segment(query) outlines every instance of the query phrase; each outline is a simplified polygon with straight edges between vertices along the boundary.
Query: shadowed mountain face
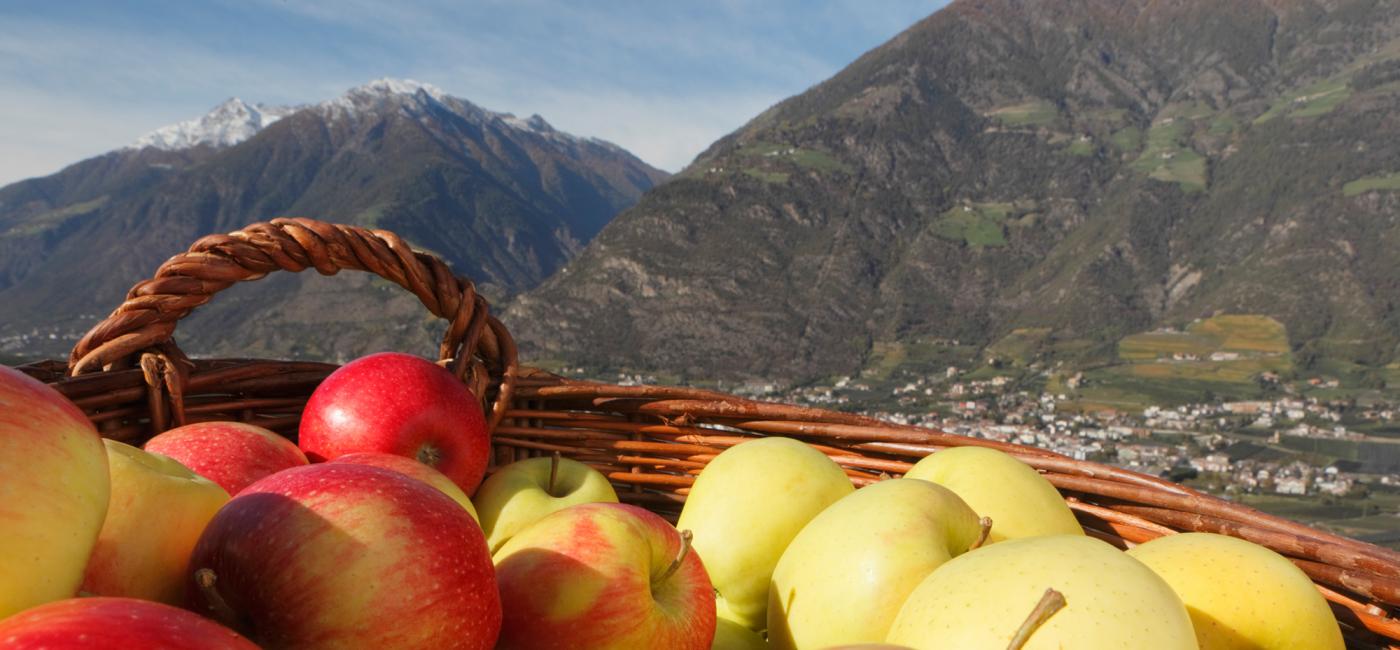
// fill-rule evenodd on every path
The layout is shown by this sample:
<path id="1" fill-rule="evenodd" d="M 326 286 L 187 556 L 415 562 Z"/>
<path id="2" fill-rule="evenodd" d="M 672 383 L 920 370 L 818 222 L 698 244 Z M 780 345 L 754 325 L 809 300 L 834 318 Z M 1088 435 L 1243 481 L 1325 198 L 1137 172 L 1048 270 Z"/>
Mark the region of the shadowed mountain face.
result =
<path id="1" fill-rule="evenodd" d="M 1393 359 L 1400 330 L 1400 120 L 1400 10 L 1393 2 L 1262 0 L 959 0 L 862 57 L 831 79 L 768 110 L 710 147 L 693 165 L 614 220 L 568 267 L 514 303 L 506 319 L 531 356 L 598 367 L 662 370 L 693 378 L 760 376 L 797 380 L 855 372 L 882 342 L 935 339 L 990 344 L 1018 328 L 1049 328 L 1063 353 L 1087 358 L 1112 354 L 1114 341 L 1126 334 L 1223 312 L 1269 315 L 1287 326 L 1295 359 L 1330 357 L 1373 364 Z"/>
<path id="2" fill-rule="evenodd" d="M 537 116 L 527 119 L 489 112 L 423 84 L 381 80 L 315 106 L 255 110 L 234 99 L 201 120 L 161 129 L 132 147 L 80 162 L 56 174 L 0 187 L 0 349 L 31 355 L 64 353 L 82 331 L 117 305 L 131 285 L 153 273 L 160 262 L 204 235 L 279 216 L 302 216 L 388 229 L 445 258 L 457 272 L 472 278 L 495 300 L 531 287 L 569 260 L 619 211 L 666 176 L 615 145 L 558 132 Z M 268 279 L 230 290 L 182 324 L 178 338 L 189 351 L 344 359 L 378 349 L 432 350 L 432 322 L 415 298 L 386 282 L 365 277 L 307 278 L 302 275 Z"/>

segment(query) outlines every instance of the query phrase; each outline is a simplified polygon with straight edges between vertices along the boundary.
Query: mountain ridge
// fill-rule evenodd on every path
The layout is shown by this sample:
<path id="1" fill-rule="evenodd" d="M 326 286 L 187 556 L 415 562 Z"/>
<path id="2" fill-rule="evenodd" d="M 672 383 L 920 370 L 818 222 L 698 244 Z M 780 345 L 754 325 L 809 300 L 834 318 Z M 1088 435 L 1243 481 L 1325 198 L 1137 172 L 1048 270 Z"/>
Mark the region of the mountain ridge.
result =
<path id="1" fill-rule="evenodd" d="M 0 188 L 0 300 L 10 308 L 0 317 L 0 348 L 31 354 L 53 354 L 116 304 L 131 285 L 152 273 L 159 262 L 205 234 L 234 230 L 251 222 L 279 216 L 303 216 L 394 230 L 413 244 L 441 255 L 461 274 L 473 278 L 484 293 L 497 299 L 529 287 L 567 261 L 617 212 L 667 176 L 614 145 L 557 132 L 542 119 L 524 120 L 488 110 L 417 83 L 380 80 L 354 89 L 335 99 L 290 111 L 266 123 L 248 124 L 251 115 L 226 110 L 228 121 L 211 120 L 204 132 L 187 131 L 190 147 L 168 150 L 151 146 L 123 149 L 74 164 L 57 174 Z M 235 353 L 256 349 L 270 356 L 337 358 L 431 338 L 431 325 L 416 317 L 412 297 L 361 291 L 375 284 L 367 278 L 337 278 L 332 285 L 299 277 L 265 279 L 254 287 L 236 288 L 195 313 L 181 333 L 191 352 Z M 356 340 L 357 321 L 380 310 L 384 315 L 363 340 Z"/>
<path id="2" fill-rule="evenodd" d="M 1051 356 L 1111 358 L 1118 338 L 1160 326 L 1180 326 L 1218 312 L 1267 314 L 1285 324 L 1300 363 L 1321 357 L 1383 365 L 1396 355 L 1396 267 L 1385 248 L 1400 240 L 1393 196 L 1381 189 L 1346 197 L 1342 186 L 1396 170 L 1393 71 L 1400 53 L 1400 12 L 1383 3 L 1334 1 L 1156 2 L 957 0 L 808 91 L 779 103 L 705 150 L 692 165 L 615 219 L 567 269 L 516 301 L 505 318 L 534 357 L 600 368 L 663 371 L 695 379 L 762 377 L 800 382 L 857 372 L 876 357 L 877 344 L 928 339 L 974 341 L 986 347 L 1021 327 L 1053 330 Z"/>

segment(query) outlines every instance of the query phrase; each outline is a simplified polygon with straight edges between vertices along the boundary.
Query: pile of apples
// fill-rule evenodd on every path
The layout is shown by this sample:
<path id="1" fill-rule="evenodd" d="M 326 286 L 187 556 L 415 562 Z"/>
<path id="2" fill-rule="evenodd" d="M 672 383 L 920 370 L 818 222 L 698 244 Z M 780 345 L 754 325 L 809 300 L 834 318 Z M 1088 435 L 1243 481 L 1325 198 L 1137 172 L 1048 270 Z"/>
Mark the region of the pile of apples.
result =
<path id="1" fill-rule="evenodd" d="M 323 381 L 305 407 L 297 444 L 254 425 L 226 422 L 195 423 L 158 435 L 140 448 L 101 438 L 83 413 L 51 387 L 0 366 L 0 648 L 512 648 L 724 649 L 889 648 L 952 649 L 1342 649 L 1342 635 L 1327 603 L 1306 576 L 1283 556 L 1243 540 L 1211 534 L 1174 534 L 1124 551 L 1086 535 L 1055 488 L 1033 469 L 1000 451 L 971 447 L 943 450 L 920 461 L 904 476 L 856 490 L 842 468 L 817 449 L 787 437 L 760 438 L 735 445 L 716 456 L 697 477 L 675 527 L 653 512 L 621 503 L 605 476 L 588 466 L 556 455 L 507 464 L 485 478 L 491 445 L 479 402 L 449 371 L 416 357 L 386 352 L 350 362 Z"/>

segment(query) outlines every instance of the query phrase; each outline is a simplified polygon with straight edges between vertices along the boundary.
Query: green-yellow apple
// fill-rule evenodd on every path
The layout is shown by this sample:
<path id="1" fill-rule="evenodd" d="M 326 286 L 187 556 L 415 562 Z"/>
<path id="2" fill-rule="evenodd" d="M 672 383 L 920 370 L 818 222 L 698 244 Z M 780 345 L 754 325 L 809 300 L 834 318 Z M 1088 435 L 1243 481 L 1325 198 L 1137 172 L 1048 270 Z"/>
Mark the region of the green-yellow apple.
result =
<path id="1" fill-rule="evenodd" d="M 213 616 L 266 648 L 372 648 L 378 650 L 405 648 L 493 648 L 499 631 L 501 611 L 492 563 L 481 530 L 462 507 L 438 490 L 394 471 L 364 465 L 325 463 L 285 470 L 250 485 L 218 512 L 200 538 L 189 564 L 190 608 Z"/>
<path id="2" fill-rule="evenodd" d="M 356 464 L 379 467 L 401 473 L 430 485 L 441 491 L 462 506 L 474 520 L 479 520 L 478 514 L 468 496 L 454 483 L 440 472 L 414 459 L 393 454 L 374 452 L 361 452 L 338 457 L 328 462 Z"/>
<path id="3" fill-rule="evenodd" d="M 601 473 L 580 462 L 556 456 L 552 458 L 540 457 L 521 460 L 502 467 L 484 481 L 474 497 L 488 544 L 493 553 L 518 532 L 546 515 L 569 506 L 587 503 L 617 503 L 618 499 L 614 489 Z"/>
<path id="4" fill-rule="evenodd" d="M 711 650 L 767 650 L 769 645 L 762 635 L 736 622 L 720 618 L 716 622 L 716 627 L 714 639 L 711 645 Z"/>
<path id="5" fill-rule="evenodd" d="M 649 648 L 673 650 L 708 650 L 715 632 L 715 606 L 710 583 L 700 557 L 690 550 L 686 537 L 659 516 L 632 505 L 613 503 L 595 503 L 572 506 L 546 516 L 509 539 L 496 555 L 496 568 L 504 614 L 499 648 L 514 650 L 567 647 L 575 650 Z"/>
<path id="6" fill-rule="evenodd" d="M 349 362 L 326 377 L 317 387 L 306 404 L 299 427 L 298 445 L 312 462 L 321 462 L 346 454 L 360 452 L 386 452 L 414 458 L 443 473 L 469 495 L 473 494 L 484 476 L 490 453 L 489 431 L 481 405 L 466 385 L 449 371 L 426 360 L 407 354 L 389 352 L 373 354 Z"/>
<path id="7" fill-rule="evenodd" d="M 912 592 L 897 614 L 885 642 L 926 650 L 1004 650 L 1049 588 L 1061 592 L 1067 604 L 1030 635 L 1024 650 L 1120 650 L 1128 648 L 1151 648 L 1155 650 L 1197 650 L 1196 641 L 1185 607 L 1168 585 L 1145 565 L 1106 543 L 1085 535 L 1057 535 L 1017 539 L 988 545 L 950 560 L 932 573 Z"/>
<path id="8" fill-rule="evenodd" d="M 196 542 L 208 523 L 229 498 L 225 490 L 212 481 L 195 473 L 173 459 L 112 440 L 104 440 L 108 454 L 111 482 L 108 512 L 85 573 L 81 591 L 100 596 L 131 597 L 177 605 L 183 601 L 187 564 Z"/>
<path id="9" fill-rule="evenodd" d="M 62 599 L 32 608 L 0 621 L 0 649 L 29 650 L 111 650 L 115 649 L 186 650 L 258 650 L 257 646 L 224 626 L 185 610 L 159 603 L 131 598 L 104 597 Z"/>
<path id="10" fill-rule="evenodd" d="M 1128 554 L 1150 567 L 1176 591 L 1188 609 L 1201 650 L 1282 650 L 1286 648 L 1307 648 L 1311 650 L 1340 650 L 1345 647 L 1340 628 L 1328 604 L 1312 582 L 1296 565 L 1274 551 L 1242 539 L 1210 533 L 1188 533 L 1161 537 L 1128 550 Z"/>
<path id="11" fill-rule="evenodd" d="M 929 482 L 912 479 L 892 479 L 862 488 L 834 503 L 813 518 L 789 544 L 773 572 L 767 615 L 769 644 L 783 650 L 883 641 L 897 611 L 911 591 L 927 576 L 945 562 L 970 550 L 980 539 L 979 517 L 954 492 Z"/>
<path id="12" fill-rule="evenodd" d="M 308 464 L 308 460 L 298 447 L 289 440 L 267 429 L 246 423 L 217 421 L 195 423 L 169 430 L 152 438 L 143 445 L 143 449 L 171 457 L 195 472 L 215 482 L 231 495 L 235 495 L 245 487 L 264 477 L 285 469 Z"/>
<path id="13" fill-rule="evenodd" d="M 1051 483 L 1032 468 L 1008 454 L 989 448 L 969 446 L 945 449 L 928 456 L 918 462 L 904 477 L 925 480 L 944 486 L 960 496 L 978 515 L 990 518 L 993 523 L 988 542 L 1044 535 L 1083 534 L 1083 530 L 1063 498 Z"/>
<path id="14" fill-rule="evenodd" d="M 676 526 L 693 532 L 695 550 L 703 557 L 714 586 L 718 616 L 761 631 L 766 625 L 769 585 L 774 568 L 790 542 L 809 521 L 829 505 L 854 491 L 854 486 L 841 468 L 824 454 L 809 445 L 790 438 L 770 437 L 743 442 L 720 453 L 705 466 L 692 487 Z"/>
<path id="15" fill-rule="evenodd" d="M 832 646 L 822 650 L 913 650 L 907 646 L 897 645 L 882 643 L 863 643 L 837 646 Z"/>
<path id="16" fill-rule="evenodd" d="M 109 485 L 106 451 L 93 425 L 73 403 L 50 387 L 15 370 L 0 365 L 0 619 L 42 603 L 74 596 L 82 581 L 85 566 L 95 544 L 107 510 Z"/>

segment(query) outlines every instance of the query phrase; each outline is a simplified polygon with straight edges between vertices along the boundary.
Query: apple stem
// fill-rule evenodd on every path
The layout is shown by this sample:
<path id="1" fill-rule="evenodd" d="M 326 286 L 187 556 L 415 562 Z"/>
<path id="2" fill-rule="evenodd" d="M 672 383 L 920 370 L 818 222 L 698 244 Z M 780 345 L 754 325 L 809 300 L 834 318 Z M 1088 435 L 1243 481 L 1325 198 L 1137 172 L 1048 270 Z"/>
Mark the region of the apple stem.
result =
<path id="1" fill-rule="evenodd" d="M 557 450 L 553 452 L 551 459 L 550 472 L 546 492 L 551 496 L 559 496 L 554 493 L 557 474 L 561 459 L 561 453 Z"/>
<path id="2" fill-rule="evenodd" d="M 1036 630 L 1068 603 L 1062 593 L 1052 588 L 1047 588 L 1040 600 L 1020 627 L 1008 646 L 1006 650 L 1020 650 Z"/>
<path id="3" fill-rule="evenodd" d="M 680 530 L 681 546 L 676 557 L 659 578 L 653 581 L 653 585 L 663 583 L 678 570 L 691 549 L 692 544 L 693 534 L 690 530 Z"/>
<path id="4" fill-rule="evenodd" d="M 984 545 L 988 539 L 993 523 L 992 519 L 986 516 L 979 518 L 979 535 L 969 548 L 968 551 L 974 550 Z"/>
<path id="5" fill-rule="evenodd" d="M 195 581 L 214 616 L 218 621 L 231 628 L 236 628 L 239 618 L 235 611 L 216 589 L 217 575 L 213 570 L 208 568 L 200 568 L 194 574 Z"/>

